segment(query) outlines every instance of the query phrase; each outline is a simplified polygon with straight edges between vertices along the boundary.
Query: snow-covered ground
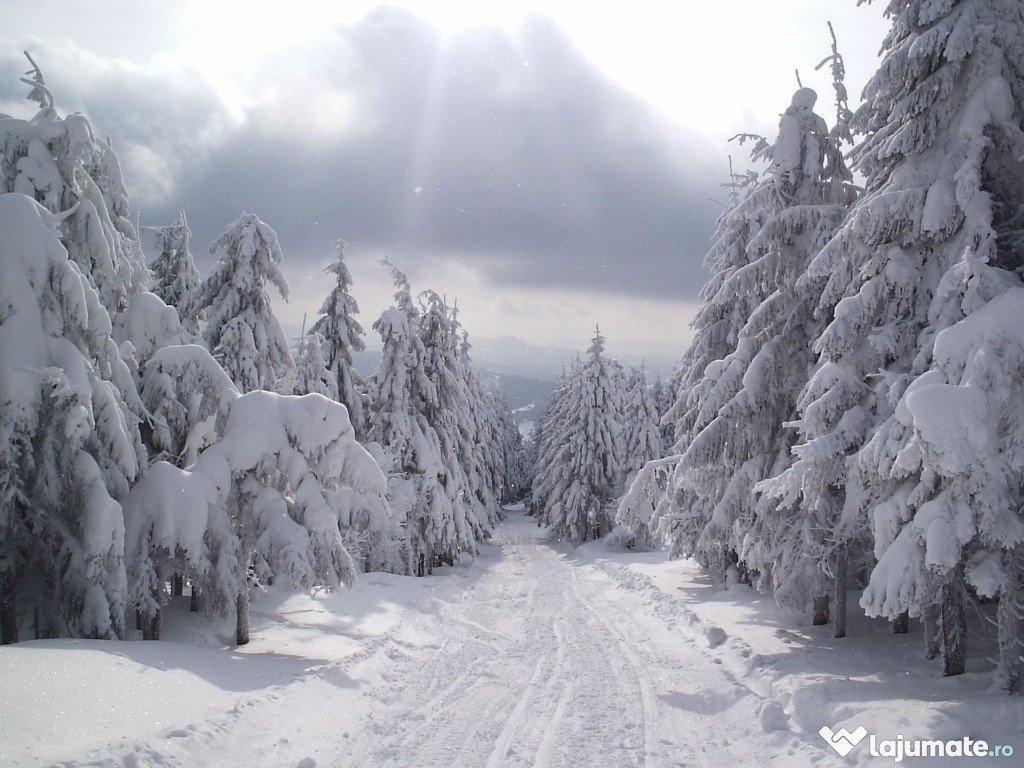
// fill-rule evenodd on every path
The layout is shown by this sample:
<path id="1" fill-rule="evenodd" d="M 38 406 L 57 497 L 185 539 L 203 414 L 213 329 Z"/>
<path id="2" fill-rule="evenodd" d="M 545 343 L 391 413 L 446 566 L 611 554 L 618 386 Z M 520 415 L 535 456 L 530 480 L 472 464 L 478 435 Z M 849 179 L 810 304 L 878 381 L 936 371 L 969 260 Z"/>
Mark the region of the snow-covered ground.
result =
<path id="1" fill-rule="evenodd" d="M 935 664 L 922 661 L 920 631 L 893 637 L 884 623 L 853 620 L 848 639 L 834 640 L 829 627 L 814 627 L 743 586 L 717 590 L 688 562 L 667 562 L 663 553 L 613 553 L 597 542 L 576 549 L 551 539 L 531 519 L 513 511 L 475 562 L 441 570 L 429 579 L 367 573 L 352 590 L 328 596 L 269 591 L 253 599 L 253 643 L 234 649 L 231 623 L 187 614 L 187 599 L 168 610 L 164 642 L 38 641 L 0 648 L 0 766 L 402 766 L 458 768 L 504 766 L 866 766 L 894 764 L 892 756 L 873 756 L 867 736 L 842 761 L 817 731 L 866 728 L 879 752 L 886 740 L 973 738 L 1018 748 L 1018 755 L 980 761 L 1015 766 L 1024 752 L 1024 719 L 1020 699 L 986 693 L 991 675 L 983 670 L 944 680 Z M 906 764 L 958 766 L 973 761 L 956 758 L 906 758 Z"/>

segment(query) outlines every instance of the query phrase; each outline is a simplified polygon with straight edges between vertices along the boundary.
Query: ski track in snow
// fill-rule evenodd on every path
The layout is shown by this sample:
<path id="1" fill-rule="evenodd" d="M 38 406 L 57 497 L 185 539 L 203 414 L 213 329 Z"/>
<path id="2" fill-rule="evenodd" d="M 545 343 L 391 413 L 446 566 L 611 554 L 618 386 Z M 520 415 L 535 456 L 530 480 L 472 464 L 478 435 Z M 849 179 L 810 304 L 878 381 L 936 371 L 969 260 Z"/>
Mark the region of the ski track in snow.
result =
<path id="1" fill-rule="evenodd" d="M 63 765 L 138 768 L 162 766 L 272 766 L 390 768 L 582 768 L 604 766 L 647 768 L 832 765 L 830 755 L 791 729 L 765 733 L 758 727 L 758 713 L 771 695 L 727 656 L 728 645 L 709 647 L 697 618 L 678 600 L 666 600 L 644 576 L 612 564 L 581 560 L 568 545 L 549 541 L 532 519 L 513 513 L 485 548 L 479 573 L 466 581 L 445 580 L 433 599 L 419 636 L 405 632 L 366 638 L 358 653 L 309 669 L 291 682 L 256 691 L 219 717 L 172 730 L 164 740 L 132 745 L 126 755 Z M 343 724 L 343 712 L 354 694 L 361 703 Z M 323 701 L 321 714 L 310 719 L 311 701 Z"/>
<path id="2" fill-rule="evenodd" d="M 684 634 L 665 638 L 671 647 L 659 646 L 636 622 L 603 597 L 610 576 L 574 562 L 570 548 L 551 544 L 531 519 L 514 516 L 498 529 L 495 539 L 498 551 L 486 571 L 460 599 L 440 604 L 437 621 L 446 633 L 447 649 L 428 664 L 402 658 L 382 686 L 366 695 L 381 701 L 364 726 L 369 738 L 354 739 L 335 765 L 467 768 L 593 766 L 663 766 L 818 765 L 828 758 L 817 745 L 809 745 L 794 733 L 758 734 L 746 745 L 742 736 L 757 730 L 757 713 L 763 697 L 737 681 L 734 675 Z"/>

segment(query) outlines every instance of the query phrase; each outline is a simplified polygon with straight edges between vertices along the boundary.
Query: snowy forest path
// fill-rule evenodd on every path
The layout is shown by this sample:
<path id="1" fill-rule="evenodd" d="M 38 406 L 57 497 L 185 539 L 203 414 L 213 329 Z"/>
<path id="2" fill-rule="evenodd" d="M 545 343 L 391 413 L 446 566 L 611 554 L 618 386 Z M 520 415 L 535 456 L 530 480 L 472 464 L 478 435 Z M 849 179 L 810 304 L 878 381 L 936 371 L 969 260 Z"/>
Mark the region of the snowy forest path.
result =
<path id="1" fill-rule="evenodd" d="M 654 615 L 645 617 L 665 630 L 659 634 L 607 598 L 613 582 L 598 569 L 585 567 L 569 545 L 551 541 L 534 520 L 513 512 L 480 557 L 488 561 L 482 574 L 460 593 L 438 598 L 436 621 L 443 638 L 432 651 L 396 654 L 392 669 L 368 697 L 375 702 L 359 736 L 353 735 L 337 765 L 467 768 L 594 766 L 701 766 L 772 765 L 773 752 L 783 764 L 813 764 L 821 750 L 808 750 L 789 734 L 778 734 L 776 749 L 765 751 L 764 734 L 746 744 L 742 736 L 757 727 L 760 699 L 694 643 L 672 633 Z"/>
<path id="2" fill-rule="evenodd" d="M 803 766 L 818 768 L 838 764 L 823 747 L 787 727 L 764 726 L 763 715 L 770 692 L 756 690 L 688 620 L 685 601 L 655 589 L 642 574 L 604 560 L 595 545 L 575 550 L 519 512 L 511 512 L 471 566 L 447 568 L 426 579 L 366 573 L 363 597 L 339 595 L 332 611 L 318 598 L 269 597 L 253 614 L 257 624 L 252 652 L 210 658 L 209 664 L 251 668 L 241 677 L 228 677 L 227 706 L 212 701 L 206 717 L 167 725 L 162 739 L 126 743 L 103 758 L 60 764 L 101 768 L 183 768 L 187 766 L 244 766 L 248 768 L 601 768 L 715 768 Z"/>

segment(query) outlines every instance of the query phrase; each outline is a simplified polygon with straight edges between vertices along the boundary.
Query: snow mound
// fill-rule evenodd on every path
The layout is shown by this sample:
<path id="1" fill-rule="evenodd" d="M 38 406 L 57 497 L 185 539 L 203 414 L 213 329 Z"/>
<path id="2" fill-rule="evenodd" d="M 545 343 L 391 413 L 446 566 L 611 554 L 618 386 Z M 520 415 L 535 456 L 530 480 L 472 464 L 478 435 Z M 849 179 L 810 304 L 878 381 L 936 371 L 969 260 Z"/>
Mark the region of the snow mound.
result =
<path id="1" fill-rule="evenodd" d="M 765 732 L 788 730 L 789 724 L 789 719 L 781 705 L 775 701 L 767 701 L 761 707 L 758 714 L 759 723 Z"/>
<path id="2" fill-rule="evenodd" d="M 720 646 L 727 640 L 728 636 L 726 632 L 718 626 L 711 625 L 704 628 L 703 635 L 707 642 L 710 648 L 714 648 Z"/>

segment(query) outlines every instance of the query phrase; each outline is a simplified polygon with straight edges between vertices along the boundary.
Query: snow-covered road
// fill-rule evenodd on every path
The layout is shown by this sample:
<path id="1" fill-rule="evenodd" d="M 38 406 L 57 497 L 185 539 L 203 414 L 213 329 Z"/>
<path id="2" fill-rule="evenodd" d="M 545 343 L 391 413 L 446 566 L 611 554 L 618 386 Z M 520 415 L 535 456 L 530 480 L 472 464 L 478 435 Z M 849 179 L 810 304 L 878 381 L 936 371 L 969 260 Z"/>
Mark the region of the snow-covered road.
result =
<path id="1" fill-rule="evenodd" d="M 545 543 L 533 522 L 516 517 L 499 530 L 496 548 L 485 556 L 491 563 L 478 580 L 454 599 L 437 603 L 437 622 L 443 631 L 439 645 L 425 654 L 400 659 L 371 697 L 379 702 L 367 720 L 364 738 L 354 740 L 349 756 L 355 765 L 404 765 L 461 767 L 603 765 L 637 766 L 656 763 L 658 710 L 652 680 L 615 624 L 580 581 L 574 568 Z"/>
<path id="2" fill-rule="evenodd" d="M 392 668 L 368 695 L 373 704 L 359 734 L 348 740 L 340 765 L 493 768 L 500 766 L 727 766 L 772 764 L 772 752 L 758 723 L 760 700 L 695 643 L 669 631 L 649 632 L 654 616 L 640 617 L 608 597 L 610 579 L 574 561 L 570 547 L 550 542 L 533 520 L 513 514 L 498 531 L 481 574 L 465 591 L 438 600 L 436 614 L 439 642 L 433 647 L 397 656 Z M 822 757 L 821 751 L 787 734 L 776 746 L 781 765 L 807 764 Z M 754 740 L 743 739 L 753 729 L 759 732 Z M 808 759 L 792 762 L 798 751 Z"/>
<path id="3" fill-rule="evenodd" d="M 19 768 L 178 768 L 492 768 L 499 766 L 786 768 L 893 764 L 892 759 L 870 755 L 866 740 L 841 761 L 818 735 L 820 727 L 865 729 L 881 738 L 986 738 L 990 744 L 1022 745 L 1023 722 L 1016 697 L 989 695 L 990 674 L 983 671 L 948 680 L 920 657 L 920 635 L 893 635 L 886 623 L 856 619 L 849 638 L 834 641 L 829 627 L 809 627 L 805 617 L 783 611 L 748 587 L 715 588 L 692 563 L 666 561 L 664 552 L 616 553 L 595 542 L 577 548 L 553 540 L 520 512 L 512 512 L 474 562 L 445 568 L 425 579 L 377 573 L 363 575 L 353 589 L 336 594 L 306 594 L 278 588 L 253 596 L 253 643 L 233 648 L 233 619 L 190 615 L 187 596 L 168 607 L 164 642 L 47 640 L 0 647 L 0 766 Z M 919 758 L 914 765 L 944 768 L 956 760 Z M 1007 766 L 1012 759 L 981 760 Z"/>
<path id="4" fill-rule="evenodd" d="M 352 591 L 330 596 L 272 592 L 253 599 L 254 643 L 243 649 L 230 649 L 230 621 L 196 629 L 198 618 L 181 609 L 168 611 L 168 642 L 43 641 L 10 647 L 0 653 L 0 676 L 11 685 L 0 733 L 0 764 L 18 766 L 178 766 L 447 768 L 657 766 L 822 766 L 832 761 L 823 744 L 789 727 L 778 703 L 776 724 L 769 695 L 730 665 L 724 636 L 707 631 L 681 600 L 658 591 L 646 576 L 551 540 L 531 519 L 513 511 L 474 563 L 443 569 L 429 580 L 367 573 Z M 93 695 L 74 694 L 100 677 L 108 683 Z M 62 717 L 46 717 L 54 708 L 31 700 L 59 702 Z M 51 678 L 40 686 L 40 669 Z"/>

